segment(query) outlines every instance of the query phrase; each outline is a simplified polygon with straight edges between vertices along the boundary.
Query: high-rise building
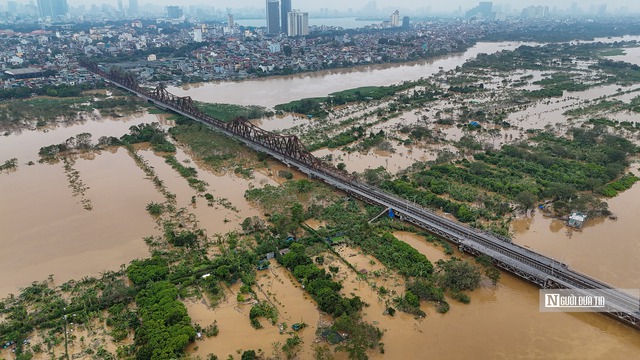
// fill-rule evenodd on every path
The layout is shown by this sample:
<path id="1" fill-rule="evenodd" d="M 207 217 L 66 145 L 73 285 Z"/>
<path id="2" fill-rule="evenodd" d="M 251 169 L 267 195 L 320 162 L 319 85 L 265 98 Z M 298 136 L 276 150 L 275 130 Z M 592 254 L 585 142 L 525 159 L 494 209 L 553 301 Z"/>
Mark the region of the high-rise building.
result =
<path id="1" fill-rule="evenodd" d="M 267 34 L 272 35 L 277 35 L 280 31 L 280 12 L 279 5 L 280 5 L 278 0 L 266 0 L 266 10 L 267 30 Z"/>
<path id="2" fill-rule="evenodd" d="M 399 12 L 397 9 L 395 12 L 391 14 L 390 21 L 390 26 L 395 27 L 399 27 L 400 25 L 400 17 Z"/>
<path id="3" fill-rule="evenodd" d="M 233 14 L 228 14 L 228 27 L 230 28 L 234 28 L 235 26 L 234 18 Z"/>
<path id="4" fill-rule="evenodd" d="M 137 15 L 139 11 L 138 0 L 129 0 L 129 13 L 132 15 Z"/>
<path id="5" fill-rule="evenodd" d="M 496 15 L 493 11 L 493 2 L 480 2 L 479 5 L 467 11 L 466 16 L 468 18 L 476 17 L 477 18 L 487 19 L 491 19 Z"/>
<path id="6" fill-rule="evenodd" d="M 201 42 L 203 41 L 202 30 L 201 28 L 195 28 L 193 34 L 193 41 L 196 42 Z"/>
<path id="7" fill-rule="evenodd" d="M 602 16 L 606 14 L 607 10 L 607 4 L 603 4 L 598 7 L 598 15 Z"/>
<path id="8" fill-rule="evenodd" d="M 298 10 L 293 10 L 287 14 L 288 18 L 288 23 L 287 36 L 304 36 L 309 34 L 308 19 L 308 12 L 301 12 Z"/>
<path id="9" fill-rule="evenodd" d="M 119 17 L 123 17 L 124 15 L 124 11 L 123 0 L 118 0 L 117 4 L 118 6 L 118 15 Z"/>
<path id="10" fill-rule="evenodd" d="M 68 5 L 66 0 L 38 0 L 38 6 L 41 18 L 45 18 L 49 17 L 52 18 L 58 18 L 66 16 L 68 12 Z"/>
<path id="11" fill-rule="evenodd" d="M 13 15 L 17 14 L 18 10 L 18 3 L 15 1 L 7 1 L 7 9 L 8 13 Z"/>
<path id="12" fill-rule="evenodd" d="M 167 6 L 166 8 L 167 12 L 167 16 L 172 19 L 178 19 L 178 18 L 182 17 L 183 13 L 181 8 L 178 6 Z"/>
<path id="13" fill-rule="evenodd" d="M 409 29 L 410 27 L 410 17 L 406 16 L 405 15 L 402 19 L 402 27 L 405 29 Z"/>
<path id="14" fill-rule="evenodd" d="M 288 31 L 288 13 L 292 11 L 292 9 L 291 0 L 281 0 L 280 7 L 281 27 L 281 31 L 283 32 Z"/>

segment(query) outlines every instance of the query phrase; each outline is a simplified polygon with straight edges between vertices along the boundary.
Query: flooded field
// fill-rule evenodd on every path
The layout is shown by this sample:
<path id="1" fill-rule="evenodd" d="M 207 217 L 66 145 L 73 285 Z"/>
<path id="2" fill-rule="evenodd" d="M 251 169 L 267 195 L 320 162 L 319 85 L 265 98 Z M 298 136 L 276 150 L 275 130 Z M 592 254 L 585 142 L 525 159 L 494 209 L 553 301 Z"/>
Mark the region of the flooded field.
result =
<path id="1" fill-rule="evenodd" d="M 296 126 L 304 125 L 308 125 L 313 126 L 313 119 L 310 119 L 305 116 L 294 114 L 288 114 L 284 115 L 279 115 L 269 118 L 264 118 L 251 121 L 256 125 L 265 130 L 270 131 L 279 131 L 287 129 Z"/>
<path id="2" fill-rule="evenodd" d="M 199 226 L 207 231 L 208 235 L 221 234 L 240 229 L 239 225 L 244 218 L 259 215 L 258 211 L 247 203 L 244 197 L 245 191 L 254 186 L 262 186 L 267 183 L 276 184 L 274 180 L 258 172 L 254 172 L 254 179 L 245 179 L 235 173 L 226 173 L 216 174 L 205 164 L 194 159 L 182 149 L 177 150 L 176 158 L 186 166 L 194 167 L 198 172 L 198 179 L 205 181 L 208 185 L 205 192 L 214 196 L 214 201 L 210 202 L 189 185 L 186 179 L 168 165 L 162 157 L 150 150 L 141 151 L 140 153 L 155 170 L 159 177 L 164 180 L 170 191 L 175 194 L 178 208 L 187 208 L 189 212 L 195 215 L 199 222 Z M 196 197 L 196 203 L 192 202 L 192 197 Z"/>
<path id="3" fill-rule="evenodd" d="M 252 303 L 238 303 L 236 297 L 240 286 L 233 286 L 227 292 L 225 298 L 213 309 L 204 301 L 192 301 L 186 302 L 189 314 L 193 321 L 205 327 L 216 321 L 219 328 L 219 335 L 198 341 L 190 347 L 189 352 L 204 357 L 209 354 L 215 354 L 221 359 L 226 358 L 230 355 L 235 356 L 240 351 L 253 349 L 257 352 L 261 351 L 270 356 L 281 351 L 279 349 L 292 334 L 291 326 L 296 323 L 305 323 L 309 326 L 297 333 L 303 340 L 303 351 L 299 354 L 303 358 L 312 358 L 311 346 L 316 338 L 315 332 L 321 317 L 314 303 L 286 269 L 277 265 L 267 270 L 259 271 L 257 275 L 258 299 L 268 301 L 277 307 L 279 315 L 277 325 L 272 325 L 263 318 L 261 322 L 264 328 L 255 330 L 250 324 L 249 313 Z M 286 328 L 281 331 L 279 324 L 286 324 Z"/>
<path id="4" fill-rule="evenodd" d="M 29 129 L 13 132 L 8 136 L 4 136 L 0 137 L 0 154 L 2 154 L 2 161 L 8 158 L 18 158 L 20 165 L 32 161 L 37 162 L 39 159 L 38 150 L 42 147 L 63 142 L 67 139 L 75 136 L 83 132 L 92 134 L 93 143 L 96 143 L 101 136 L 113 136 L 118 137 L 128 132 L 131 126 L 146 123 L 156 122 L 169 126 L 174 122 L 166 120 L 167 115 L 158 115 L 146 113 L 134 115 L 119 118 L 108 118 L 92 120 L 88 120 L 82 123 L 72 123 L 29 130 Z"/>
<path id="5" fill-rule="evenodd" d="M 151 202 L 162 202 L 163 198 L 133 161 L 124 148 L 115 148 L 109 151 L 76 155 L 73 166 L 86 190 L 75 196 L 62 162 L 52 163 L 39 163 L 38 148 L 59 142 L 83 132 L 93 133 L 94 144 L 99 136 L 120 136 L 128 132 L 130 126 L 143 123 L 160 122 L 167 124 L 163 116 L 146 114 L 113 120 L 107 119 L 51 129 L 47 131 L 29 130 L 0 139 L 0 152 L 5 156 L 19 158 L 18 170 L 0 174 L 0 205 L 0 227 L 6 232 L 0 242 L 4 250 L 1 256 L 0 272 L 13 275 L 3 277 L 0 283 L 0 295 L 5 296 L 53 274 L 58 283 L 87 276 L 97 276 L 106 270 L 116 270 L 133 259 L 148 257 L 149 251 L 142 238 L 159 233 L 155 223 L 144 208 Z M 198 164 L 191 164 L 199 169 L 201 178 L 209 184 L 209 191 L 218 199 L 234 199 L 228 209 L 221 205 L 209 206 L 203 197 L 192 207 L 191 199 L 197 192 L 188 186 L 187 181 L 165 163 L 163 158 L 149 150 L 142 149 L 138 152 L 153 166 L 172 192 L 176 193 L 179 207 L 189 207 L 210 235 L 239 229 L 239 224 L 245 217 L 259 215 L 244 199 L 244 191 L 253 186 L 275 181 L 257 171 L 250 182 L 233 174 L 217 175 L 200 168 Z M 181 150 L 177 156 L 181 161 L 190 157 Z M 83 204 L 90 204 L 91 210 L 84 209 Z M 25 165 L 32 160 L 34 165 Z"/>
<path id="6" fill-rule="evenodd" d="M 106 151 L 92 159 L 77 159 L 75 165 L 83 182 L 88 186 L 85 197 L 91 201 L 93 210 L 87 212 L 79 202 L 79 197 L 73 197 L 62 164 L 37 164 L 33 166 L 21 165 L 16 172 L 0 175 L 0 226 L 3 230 L 0 273 L 12 276 L 3 276 L 0 282 L 0 296 L 4 296 L 30 284 L 45 279 L 52 273 L 59 283 L 88 276 L 98 276 L 103 270 L 116 270 L 133 259 L 148 256 L 147 246 L 141 238 L 156 233 L 154 222 L 144 209 L 149 201 L 158 201 L 161 197 L 145 178 L 144 173 L 136 167 L 124 149 L 119 149 L 113 153 Z"/>
<path id="7" fill-rule="evenodd" d="M 378 150 L 371 150 L 366 153 L 356 152 L 352 153 L 348 153 L 338 149 L 321 149 L 314 152 L 313 154 L 318 157 L 332 156 L 334 166 L 342 162 L 346 164 L 346 169 L 350 171 L 362 172 L 368 169 L 375 169 L 379 167 L 384 167 L 389 173 L 395 173 L 410 166 L 417 161 L 425 161 L 434 160 L 441 149 L 428 149 L 416 147 L 407 147 L 401 146 L 394 152 L 389 152 Z"/>
<path id="8" fill-rule="evenodd" d="M 161 233 L 158 225 L 144 208 L 148 203 L 165 201 L 123 147 L 75 158 L 73 165 L 86 189 L 82 195 L 74 196 L 63 163 L 38 163 L 38 149 L 84 132 L 92 133 L 94 142 L 101 136 L 121 136 L 130 126 L 155 121 L 170 126 L 165 117 L 147 114 L 118 119 L 106 119 L 44 130 L 26 130 L 0 138 L 0 152 L 5 158 L 19 158 L 18 170 L 0 173 L 0 227 L 5 235 L 1 239 L 0 274 L 11 274 L 0 279 L 0 298 L 53 273 L 56 283 L 116 269 L 132 260 L 150 255 L 143 237 Z M 598 314 L 554 314 L 538 312 L 538 288 L 503 272 L 498 286 L 484 280 L 482 287 L 471 293 L 471 304 L 465 305 L 448 298 L 451 308 L 447 314 L 438 314 L 432 305 L 422 304 L 427 318 L 417 319 L 399 312 L 393 317 L 383 314 L 390 302 L 376 290 L 383 286 L 400 296 L 404 290 L 404 280 L 359 250 L 342 246 L 337 250 L 343 260 L 326 253 L 326 264 L 340 267 L 337 278 L 343 280 L 343 295 L 360 295 L 370 306 L 364 309 L 364 319 L 384 330 L 384 354 L 369 352 L 372 359 L 428 358 L 517 359 L 559 358 L 572 359 L 633 359 L 640 351 L 638 331 Z M 640 183 L 608 202 L 618 220 L 594 219 L 580 232 L 567 230 L 563 223 L 538 214 L 512 222 L 514 241 L 618 287 L 640 288 L 639 241 Z M 254 349 L 270 357 L 288 339 L 292 323 L 303 322 L 309 326 L 298 334 L 304 340 L 300 359 L 312 358 L 317 326 L 330 322 L 288 271 L 273 262 L 272 269 L 257 272 L 257 298 L 273 303 L 279 311 L 279 324 L 287 323 L 288 331 L 262 320 L 264 329 L 256 330 L 249 323 L 250 303 L 237 303 L 238 285 L 226 290 L 226 297 L 215 307 L 203 300 L 185 301 L 192 321 L 204 327 L 216 322 L 221 332 L 216 336 L 194 343 L 188 351 L 203 358 L 210 354 L 239 357 L 243 350 Z M 451 69 L 481 52 L 492 52 L 517 47 L 520 43 L 480 44 L 461 55 L 401 66 L 378 66 L 235 83 L 208 84 L 174 92 L 207 101 L 272 105 L 302 97 L 319 95 L 364 85 L 386 85 L 436 73 L 440 68 Z M 261 212 L 244 198 L 245 190 L 286 181 L 276 173 L 289 168 L 269 162 L 269 168 L 252 171 L 250 177 L 212 168 L 179 145 L 176 157 L 181 164 L 194 167 L 215 200 L 210 203 L 167 163 L 162 155 L 143 147 L 137 151 L 151 166 L 176 199 L 176 206 L 194 215 L 200 227 L 210 236 L 240 229 L 239 223 L 246 217 L 261 216 Z M 585 101 L 617 92 L 617 86 L 604 86 L 541 103 L 509 115 L 516 128 L 482 140 L 495 146 L 524 137 L 522 129 L 565 126 L 568 119 L 561 113 Z M 374 149 L 353 153 L 325 148 L 315 151 L 315 156 L 332 156 L 334 164 L 344 162 L 348 171 L 360 171 L 381 166 L 393 174 L 418 161 L 433 161 L 442 149 L 456 150 L 451 144 L 403 146 L 394 141 L 395 152 Z M 457 141 L 466 133 L 460 127 L 434 124 L 435 112 L 425 108 L 423 113 L 406 113 L 386 123 L 378 124 L 372 129 L 396 132 L 398 125 L 418 123 L 428 113 L 430 127 L 450 141 Z M 448 258 L 440 247 L 408 231 L 394 234 L 433 261 Z M 255 121 L 268 130 L 281 130 L 302 125 L 315 126 L 317 121 L 289 115 Z M 344 107 L 336 118 L 363 116 L 369 109 Z M 311 220 L 306 223 L 315 229 L 326 224 Z M 619 95 L 621 100 L 630 101 L 632 95 Z M 83 200 L 91 203 L 91 210 L 83 208 Z M 305 177 L 293 170 L 294 179 Z M 454 256 L 468 258 L 455 250 Z M 543 76 L 534 73 L 534 82 Z M 635 119 L 633 114 L 620 115 Z"/>

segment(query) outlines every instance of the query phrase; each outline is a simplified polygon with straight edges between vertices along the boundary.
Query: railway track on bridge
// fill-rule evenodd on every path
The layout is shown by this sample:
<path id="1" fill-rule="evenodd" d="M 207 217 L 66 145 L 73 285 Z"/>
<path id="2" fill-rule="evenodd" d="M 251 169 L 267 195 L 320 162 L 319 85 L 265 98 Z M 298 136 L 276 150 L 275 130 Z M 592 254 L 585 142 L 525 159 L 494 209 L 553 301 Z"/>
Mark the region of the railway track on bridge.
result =
<path id="1" fill-rule="evenodd" d="M 226 123 L 202 113 L 197 108 L 190 97 L 178 97 L 168 92 L 163 84 L 152 90 L 142 88 L 131 74 L 114 71 L 107 72 L 95 64 L 81 61 L 81 65 L 115 85 L 137 95 L 161 108 L 169 110 L 208 125 L 229 136 L 237 139 L 254 149 L 268 154 L 289 166 L 294 167 L 311 177 L 319 179 L 365 202 L 393 209 L 396 215 L 404 220 L 455 243 L 463 251 L 476 256 L 482 254 L 490 256 L 495 265 L 543 288 L 553 288 L 578 290 L 585 289 L 604 289 L 603 295 L 606 299 L 605 311 L 609 315 L 640 330 L 640 299 L 616 289 L 605 283 L 575 271 L 553 259 L 512 243 L 509 239 L 500 237 L 491 233 L 472 228 L 462 223 L 445 218 L 427 209 L 359 181 L 351 175 L 321 161 L 308 152 L 296 136 L 290 135 L 279 135 L 263 130 L 243 119 L 237 119 L 230 123 Z"/>

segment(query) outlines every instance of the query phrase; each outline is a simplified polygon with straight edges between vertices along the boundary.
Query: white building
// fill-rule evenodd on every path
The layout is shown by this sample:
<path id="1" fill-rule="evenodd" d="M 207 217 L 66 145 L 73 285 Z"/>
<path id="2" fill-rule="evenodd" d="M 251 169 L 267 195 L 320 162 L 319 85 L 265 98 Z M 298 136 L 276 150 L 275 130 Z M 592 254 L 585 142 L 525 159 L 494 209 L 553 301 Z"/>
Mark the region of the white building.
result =
<path id="1" fill-rule="evenodd" d="M 273 43 L 269 44 L 269 49 L 270 53 L 279 53 L 281 50 L 281 45 L 278 43 Z"/>
<path id="2" fill-rule="evenodd" d="M 202 33 L 202 29 L 200 28 L 195 28 L 193 32 L 193 38 L 194 42 L 202 42 L 203 40 Z"/>
<path id="3" fill-rule="evenodd" d="M 288 18 L 288 23 L 287 36 L 304 36 L 309 34 L 308 17 L 309 19 L 308 12 L 301 12 L 298 10 L 293 10 L 287 14 Z"/>
<path id="4" fill-rule="evenodd" d="M 390 26 L 393 27 L 399 27 L 401 24 L 400 20 L 401 21 L 399 12 L 397 9 L 395 12 L 391 14 L 390 21 Z"/>

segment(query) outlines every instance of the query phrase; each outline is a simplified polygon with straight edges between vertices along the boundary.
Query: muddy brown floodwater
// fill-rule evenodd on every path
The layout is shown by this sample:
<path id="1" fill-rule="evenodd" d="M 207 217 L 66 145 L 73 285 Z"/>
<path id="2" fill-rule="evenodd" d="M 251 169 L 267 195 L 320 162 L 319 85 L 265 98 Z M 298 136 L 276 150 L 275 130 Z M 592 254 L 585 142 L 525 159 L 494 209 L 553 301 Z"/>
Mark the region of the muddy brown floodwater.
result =
<path id="1" fill-rule="evenodd" d="M 618 217 L 617 220 L 602 218 L 588 220 L 581 231 L 570 230 L 563 221 L 548 218 L 537 212 L 531 217 L 518 220 L 512 223 L 512 229 L 515 233 L 515 242 L 551 257 L 555 260 L 566 264 L 573 269 L 597 278 L 620 288 L 629 289 L 640 289 L 640 267 L 638 263 L 640 256 L 640 225 L 637 220 L 640 212 L 640 183 L 636 183 L 633 187 L 614 198 L 608 200 L 609 210 Z M 633 173 L 638 174 L 638 163 L 632 167 Z"/>
<path id="2" fill-rule="evenodd" d="M 536 43 L 512 42 L 486 43 L 481 42 L 463 52 L 426 60 L 403 64 L 386 64 L 365 66 L 343 69 L 321 71 L 238 82 L 207 83 L 186 87 L 169 87 L 169 91 L 179 96 L 191 96 L 194 100 L 216 103 L 230 103 L 244 105 L 259 105 L 269 107 L 303 98 L 325 96 L 334 92 L 365 86 L 386 86 L 404 81 L 411 81 L 432 75 L 441 69 L 445 71 L 451 70 L 482 53 L 493 53 L 504 50 L 512 50 L 521 45 L 536 45 Z M 627 36 L 612 38 L 597 38 L 593 41 L 610 42 L 639 40 L 640 36 Z"/>
<path id="3" fill-rule="evenodd" d="M 312 359 L 311 346 L 315 338 L 315 332 L 320 316 L 315 304 L 285 268 L 275 265 L 270 269 L 257 272 L 257 293 L 259 300 L 265 300 L 276 306 L 279 313 L 277 324 L 273 325 L 264 319 L 260 320 L 264 328 L 258 330 L 251 327 L 249 318 L 250 304 L 241 304 L 237 302 L 236 295 L 239 289 L 239 285 L 232 286 L 226 293 L 226 297 L 213 310 L 207 301 L 190 301 L 186 303 L 189 314 L 193 321 L 205 327 L 216 321 L 219 328 L 219 336 L 198 341 L 190 347 L 190 352 L 205 358 L 207 354 L 216 354 L 221 360 L 231 355 L 236 356 L 238 350 L 256 350 L 261 349 L 266 355 L 272 355 L 276 342 L 280 348 L 290 336 L 291 326 L 296 323 L 305 323 L 309 326 L 298 333 L 303 341 L 303 351 L 299 354 L 305 359 Z M 288 326 L 281 334 L 278 325 L 284 323 Z"/>
<path id="4" fill-rule="evenodd" d="M 147 246 L 141 238 L 155 233 L 153 220 L 145 211 L 146 204 L 151 201 L 161 201 L 161 197 L 145 178 L 145 174 L 137 167 L 124 149 L 119 149 L 113 153 L 104 151 L 92 160 L 77 159 L 74 166 L 80 173 L 80 178 L 89 188 L 84 195 L 92 202 L 93 210 L 85 210 L 79 202 L 79 197 L 73 197 L 62 163 L 52 164 L 20 165 L 18 171 L 8 174 L 0 174 L 0 227 L 2 231 L 0 261 L 0 296 L 16 293 L 19 287 L 26 287 L 33 281 L 45 280 L 51 273 L 59 283 L 72 279 L 79 279 L 85 276 L 98 276 L 103 270 L 118 270 L 120 265 L 134 259 L 148 256 Z"/>
<path id="5" fill-rule="evenodd" d="M 206 83 L 196 87 L 189 87 L 187 91 L 180 87 L 170 87 L 169 91 L 180 96 L 190 96 L 196 100 L 200 101 L 220 103 L 231 103 L 245 105 L 259 105 L 268 107 L 302 98 L 322 96 L 339 91 L 364 86 L 380 86 L 427 77 L 441 69 L 450 70 L 481 53 L 492 53 L 497 51 L 514 49 L 525 43 L 517 42 L 506 42 L 502 43 L 479 43 L 463 53 L 454 54 L 432 59 L 403 64 L 387 64 L 366 66 L 347 69 L 330 70 L 286 76 L 271 77 L 264 79 L 239 82 Z"/>
<path id="6" fill-rule="evenodd" d="M 20 161 L 17 171 L 0 174 L 0 247 L 0 297 L 54 273 L 57 282 L 113 270 L 135 258 L 148 256 L 142 237 L 159 233 L 145 209 L 146 203 L 164 200 L 123 148 L 91 157 L 77 159 L 74 166 L 87 189 L 83 196 L 91 201 L 94 210 L 87 211 L 72 193 L 62 163 L 25 165 L 38 160 L 37 149 L 83 132 L 93 133 L 94 140 L 103 135 L 121 136 L 133 124 L 163 120 L 153 114 L 114 120 L 107 119 L 42 131 L 27 131 L 0 138 L 0 162 L 15 157 Z M 460 359 L 637 359 L 640 352 L 640 332 L 599 314 L 540 313 L 538 309 L 538 288 L 505 273 L 497 286 L 487 283 L 471 294 L 471 304 L 465 306 L 450 299 L 451 309 L 448 314 L 440 315 L 429 305 L 423 305 L 428 317 L 419 320 L 398 312 L 395 317 L 383 316 L 384 306 L 374 289 L 342 264 L 346 295 L 353 292 L 372 305 L 364 311 L 364 318 L 384 330 L 385 355 L 370 353 L 371 358 L 407 359 L 420 358 Z M 514 222 L 515 242 L 547 255 L 576 269 L 620 287 L 640 288 L 640 272 L 637 260 L 640 256 L 640 223 L 636 220 L 640 209 L 640 184 L 610 200 L 610 207 L 619 220 L 593 220 L 582 231 L 569 234 L 562 224 L 535 214 L 533 218 Z M 376 66 L 235 83 L 206 84 L 187 91 L 172 89 L 177 95 L 189 95 L 199 100 L 271 106 L 304 97 L 325 95 L 332 92 L 365 85 L 386 85 L 430 75 L 441 68 L 452 69 L 478 54 L 516 48 L 520 43 L 479 44 L 463 54 L 400 66 Z M 254 179 L 245 179 L 232 175 L 219 175 L 192 159 L 188 152 L 178 151 L 177 158 L 183 162 L 189 159 L 199 171 L 199 178 L 209 183 L 207 190 L 217 198 L 226 198 L 240 213 L 220 205 L 210 207 L 198 196 L 195 209 L 189 202 L 196 193 L 158 154 L 142 149 L 139 153 L 149 161 L 171 192 L 176 193 L 178 205 L 194 213 L 209 234 L 238 229 L 239 220 L 260 213 L 244 200 L 244 191 L 251 187 L 282 181 L 267 172 L 254 172 Z M 218 337 L 198 342 L 190 349 L 198 355 L 238 356 L 237 350 L 262 349 L 268 356 L 275 342 L 284 343 L 288 335 L 279 333 L 278 328 L 264 322 L 265 329 L 255 330 L 250 327 L 248 316 L 250 305 L 236 304 L 236 288 L 232 288 L 226 300 L 213 310 L 200 302 L 187 303 L 192 320 L 206 326 L 217 320 L 220 330 Z M 276 267 L 258 274 L 259 296 L 276 304 L 284 322 L 290 325 L 301 320 L 311 325 L 301 333 L 304 341 L 303 359 L 310 358 L 315 326 L 323 320 L 314 303 L 284 269 Z M 373 153 L 359 156 L 332 153 L 363 169 L 370 166 L 406 164 L 409 149 L 404 148 L 396 154 Z M 438 247 L 411 233 L 395 233 L 433 261 L 446 257 Z M 381 268 L 379 263 L 367 256 L 347 254 L 346 260 L 370 271 Z M 279 125 L 276 118 L 264 120 L 269 128 L 277 129 L 308 120 L 285 117 Z M 561 105 L 555 104 L 539 111 L 549 110 L 548 124 L 563 121 Z M 374 281 L 402 292 L 402 280 L 395 278 Z M 429 158 L 435 155 L 427 150 L 412 154 L 411 158 Z M 327 155 L 330 151 L 320 150 L 318 154 Z M 367 166 L 367 157 L 376 160 Z"/>
<path id="7" fill-rule="evenodd" d="M 0 139 L 0 154 L 7 158 L 18 157 L 19 165 L 17 171 L 0 174 L 0 226 L 2 230 L 0 260 L 0 297 L 13 293 L 35 281 L 45 280 L 52 273 L 58 283 L 87 276 L 97 276 L 105 270 L 118 270 L 120 265 L 134 259 L 148 256 L 148 249 L 142 238 L 156 233 L 154 222 L 144 209 L 148 202 L 163 200 L 123 148 L 77 159 L 73 168 L 79 171 L 80 179 L 88 188 L 83 197 L 90 200 L 94 210 L 85 210 L 80 202 L 81 196 L 74 197 L 62 163 L 41 165 L 37 154 L 40 147 L 62 142 L 68 138 L 82 132 L 92 133 L 95 142 L 99 136 L 119 136 L 127 133 L 130 126 L 146 122 L 165 121 L 161 116 L 146 114 L 115 119 L 106 119 L 50 129 L 46 132 L 26 130 Z M 36 165 L 25 165 L 29 161 L 34 161 Z"/>
<path id="8" fill-rule="evenodd" d="M 467 305 L 448 299 L 452 309 L 446 314 L 439 314 L 430 306 L 423 306 L 427 313 L 426 318 L 417 320 L 403 314 L 392 318 L 368 311 L 370 320 L 379 322 L 380 328 L 387 330 L 383 338 L 385 345 L 385 354 L 371 357 L 396 359 L 409 358 L 429 358 L 454 359 L 635 359 L 640 351 L 640 338 L 638 331 L 600 314 L 582 313 L 542 313 L 538 311 L 538 288 L 509 274 L 503 273 L 497 287 L 485 281 L 482 287 L 471 293 L 471 303 Z M 433 261 L 447 257 L 437 245 L 425 241 L 420 235 L 396 231 L 395 236 L 408 243 Z M 454 256 L 470 259 L 456 251 Z"/>

